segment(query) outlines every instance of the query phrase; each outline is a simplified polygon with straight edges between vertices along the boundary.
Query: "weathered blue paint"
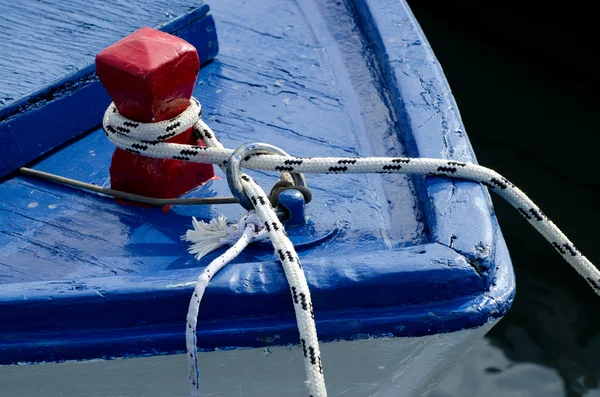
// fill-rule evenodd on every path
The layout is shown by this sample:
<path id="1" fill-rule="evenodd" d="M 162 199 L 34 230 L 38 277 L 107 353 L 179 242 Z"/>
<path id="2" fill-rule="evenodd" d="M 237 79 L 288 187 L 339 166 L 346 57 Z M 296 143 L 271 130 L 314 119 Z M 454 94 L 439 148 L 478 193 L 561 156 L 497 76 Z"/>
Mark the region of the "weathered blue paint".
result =
<path id="1" fill-rule="evenodd" d="M 14 101 L 6 101 L 8 105 L 0 107 L 0 178 L 62 144 L 97 126 L 110 100 L 95 73 L 94 57 L 96 52 L 118 40 L 138 27 L 148 23 L 156 24 L 164 16 L 144 13 L 138 14 L 133 13 L 131 18 L 121 17 L 124 21 L 121 28 L 112 30 L 90 44 L 88 35 L 79 35 L 73 30 L 73 44 L 64 49 L 70 55 L 87 64 L 82 68 Z M 210 6 L 204 4 L 158 27 L 162 30 L 177 35 L 194 45 L 197 49 L 202 63 L 210 61 L 218 53 L 218 48 L 215 25 L 211 15 L 207 15 Z M 39 87 L 35 84 L 11 87 L 14 71 L 2 63 L 0 67 L 0 78 L 3 83 L 1 95 L 6 84 L 7 90 L 14 89 L 20 93 L 27 89 Z M 29 76 L 22 76 L 23 70 L 19 74 L 22 79 L 35 81 L 37 74 L 46 71 L 46 64 L 43 59 L 37 62 L 30 60 L 29 68 L 33 67 Z M 13 56 L 11 46 L 6 46 L 6 52 L 0 49 L 0 59 L 11 60 Z M 73 0 L 72 3 L 81 3 L 79 8 L 71 8 L 72 10 L 82 12 L 82 7 L 87 10 L 89 1 Z M 86 43 L 93 53 L 84 52 L 84 56 L 76 55 Z M 52 41 L 46 43 L 43 35 L 35 44 L 43 46 L 52 45 Z M 1 27 L 13 37 L 13 28 L 11 24 Z M 150 11 L 167 6 L 157 1 L 161 7 L 149 7 Z M 54 78 L 58 71 L 45 72 Z M 104 2 L 98 2 L 97 7 L 106 7 Z M 7 19 L 19 25 L 19 20 Z M 57 8 L 62 8 L 65 4 L 58 4 Z M 44 126 L 44 128 L 32 128 L 32 126 Z M 63 65 L 59 65 L 55 68 L 60 70 Z M 44 18 L 38 22 L 43 25 Z M 30 53 L 30 49 L 21 53 Z M 99 20 L 104 20 L 100 13 Z M 148 4 L 141 1 L 139 5 Z"/>
<path id="2" fill-rule="evenodd" d="M 9 334 L 0 328 L 4 340 L 0 345 L 0 364 L 27 362 L 54 361 L 163 354 L 183 351 L 185 346 L 182 334 L 181 316 L 185 317 L 191 288 L 175 287 L 168 292 L 164 284 L 174 281 L 170 274 L 159 280 L 160 275 L 140 280 L 148 284 L 133 292 L 126 285 L 129 280 L 118 278 L 111 288 L 119 284 L 128 290 L 124 296 L 114 295 L 108 290 L 102 290 L 102 298 L 79 283 L 56 287 L 66 293 L 67 289 L 87 295 L 79 298 L 77 307 L 65 302 L 59 318 L 49 331 L 47 323 L 36 321 L 25 330 L 16 329 Z M 325 300 L 315 285 L 311 283 L 316 313 L 315 317 L 320 340 L 358 339 L 368 337 L 417 336 L 479 327 L 492 319 L 500 317 L 508 310 L 513 297 L 514 278 L 511 267 L 501 266 L 498 272 L 497 285 L 485 293 L 458 297 L 454 299 L 415 304 L 384 306 L 347 306 L 342 302 L 338 302 L 343 309 L 329 310 L 330 301 Z M 262 298 L 246 302 L 242 294 L 233 299 L 237 315 L 247 308 L 252 310 L 242 317 L 223 315 L 217 308 L 228 309 L 230 301 L 222 302 L 219 290 L 232 290 L 226 277 L 237 279 L 240 273 L 229 269 L 212 287 L 203 304 L 198 325 L 198 348 L 204 350 L 298 344 L 297 330 L 289 293 L 282 273 L 279 277 L 259 280 L 266 285 L 277 283 L 280 289 L 275 293 L 269 288 L 261 293 Z M 21 322 L 29 322 L 37 317 L 31 312 L 32 304 L 19 306 Z M 312 269 L 329 265 L 328 261 L 320 259 L 319 263 L 304 261 Z M 157 322 L 154 314 L 158 312 L 164 314 L 169 313 L 170 321 Z M 497 259 L 509 261 L 507 250 L 503 247 Z M 196 278 L 197 272 L 188 271 L 185 280 L 190 282 Z M 250 316 L 258 305 L 263 305 L 258 318 Z M 279 266 L 272 262 L 268 273 L 279 272 Z M 39 308 L 44 320 L 53 318 Z M 45 332 L 32 331 L 34 326 L 44 327 Z M 421 288 L 436 288 L 430 283 L 423 283 Z M 61 319 L 68 321 L 63 326 L 57 324 Z M 83 326 L 73 326 L 78 318 Z M 58 300 L 55 295 L 43 298 Z M 396 289 L 403 289 L 404 285 L 398 284 Z M 364 290 L 358 289 L 355 294 L 361 294 Z M 108 325 L 101 320 L 110 320 Z M 371 291 L 379 287 L 372 285 Z M 105 315 L 108 309 L 112 315 Z M 409 264 L 400 262 L 400 266 Z"/>
<path id="3" fill-rule="evenodd" d="M 411 132 L 402 136 L 407 154 L 414 157 L 423 157 L 455 159 L 460 157 L 463 161 L 477 162 L 464 128 L 457 105 L 447 84 L 441 68 L 407 4 L 393 0 L 376 1 L 372 0 L 355 0 L 356 8 L 371 42 L 386 85 L 390 91 L 390 98 L 397 112 L 401 130 Z M 429 197 L 435 202 L 442 202 L 446 205 L 423 206 L 424 214 L 428 219 L 433 240 L 449 246 L 467 257 L 484 277 L 488 286 L 494 279 L 495 235 L 489 214 L 491 204 L 486 188 L 476 183 L 445 178 L 414 178 L 421 195 Z M 430 132 L 433 129 L 440 133 L 433 138 Z M 391 9 L 403 9 L 392 14 Z M 470 212 L 470 216 L 465 216 L 465 212 Z"/>
<path id="4" fill-rule="evenodd" d="M 106 47 L 143 26 L 151 26 L 170 32 L 174 32 L 189 24 L 190 20 L 200 18 L 206 15 L 208 7 L 200 0 L 147 1 L 143 0 L 111 1 L 61 0 L 60 2 L 46 1 L 35 1 L 15 2 L 11 0 L 0 0 L 0 8 L 2 15 L 0 22 L 0 30 L 3 36 L 3 44 L 0 48 L 0 74 L 2 81 L 0 88 L 0 107 L 4 107 L 33 93 L 46 90 L 49 86 L 74 72 L 81 71 L 94 63 L 95 55 Z M 205 63 L 209 58 L 200 58 Z"/>
<path id="5" fill-rule="evenodd" d="M 259 140 L 276 145 L 293 155 L 329 156 L 413 155 L 475 161 L 446 81 L 418 25 L 404 3 L 357 0 L 353 3 L 305 0 L 261 0 L 247 4 L 224 0 L 212 4 L 221 47 L 220 56 L 201 70 L 195 96 L 203 103 L 204 117 L 228 148 Z M 184 349 L 183 326 L 192 285 L 200 271 L 220 250 L 197 263 L 179 238 L 189 226 L 192 215 L 206 220 L 222 213 L 235 220 L 242 212 L 239 206 L 175 207 L 170 211 L 119 204 L 113 200 L 15 175 L 0 183 L 0 363 L 127 356 L 175 352 Z M 324 341 L 386 335 L 424 335 L 480 326 L 506 313 L 514 295 L 514 282 L 510 260 L 486 190 L 471 182 L 397 175 L 310 175 L 308 181 L 315 198 L 306 208 L 308 225 L 287 230 L 298 247 L 313 297 L 319 335 Z M 250 247 L 211 282 L 200 311 L 199 342 L 202 349 L 249 347 L 298 342 L 288 286 L 268 243 Z M 106 186 L 112 147 L 98 128 L 40 160 L 34 168 Z M 226 182 L 220 178 L 194 191 L 189 196 L 228 195 Z M 12 119 L 44 132 L 52 129 L 24 111 L 12 114 Z M 101 109 L 81 106 L 81 117 L 99 122 Z M 266 173 L 252 173 L 266 190 L 277 178 Z M 204 19 L 187 25 L 193 31 Z M 84 132 L 72 126 L 72 137 Z"/>

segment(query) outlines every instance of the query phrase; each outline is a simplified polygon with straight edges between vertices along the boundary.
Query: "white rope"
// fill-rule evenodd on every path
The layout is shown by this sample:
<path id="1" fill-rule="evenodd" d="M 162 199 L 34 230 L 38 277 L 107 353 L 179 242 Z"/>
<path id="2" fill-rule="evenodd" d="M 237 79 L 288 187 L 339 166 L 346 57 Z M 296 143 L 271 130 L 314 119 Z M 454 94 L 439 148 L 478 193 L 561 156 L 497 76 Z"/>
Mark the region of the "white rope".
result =
<path id="1" fill-rule="evenodd" d="M 247 175 L 241 175 L 242 182 L 245 192 L 254 204 L 256 212 L 269 235 L 275 252 L 278 256 L 281 262 L 290 287 L 300 338 L 301 346 L 304 357 L 305 369 L 308 379 L 307 384 L 311 397 L 327 397 L 319 345 L 314 317 L 313 307 L 310 292 L 300 260 L 293 245 L 287 235 L 283 226 L 274 211 L 263 189 L 251 178 Z"/>
<path id="2" fill-rule="evenodd" d="M 247 216 L 243 217 L 239 224 L 244 223 L 241 234 L 236 242 L 224 253 L 212 261 L 205 269 L 198 279 L 188 309 L 186 328 L 186 346 L 188 354 L 188 375 L 190 382 L 190 396 L 199 396 L 199 375 L 197 357 L 197 348 L 196 329 L 200 303 L 210 279 L 241 253 L 246 246 L 256 239 L 259 234 L 265 235 L 264 230 L 258 217 L 253 213 L 249 213 Z"/>
<path id="3" fill-rule="evenodd" d="M 523 192 L 495 171 L 476 164 L 439 159 L 391 157 L 349 158 L 301 158 L 272 155 L 256 155 L 242 161 L 241 165 L 246 168 L 286 172 L 309 173 L 394 173 L 445 176 L 479 182 L 497 193 L 517 209 L 554 247 L 563 257 L 590 285 L 600 296 L 600 271 L 584 256 L 577 250 L 573 244 L 560 230 Z M 160 123 L 143 123 L 133 122 L 120 116 L 112 103 L 105 113 L 103 124 L 106 135 L 117 147 L 141 155 L 158 158 L 166 158 L 225 166 L 233 151 L 222 147 L 208 126 L 199 119 L 200 105 L 193 97 L 188 109 L 174 119 Z M 274 243 L 290 252 L 291 258 L 280 255 L 289 283 L 304 280 L 304 284 L 299 285 L 294 301 L 297 310 L 298 291 L 303 292 L 307 308 L 311 298 L 298 262 L 295 269 L 292 265 L 297 258 L 292 247 L 271 230 L 269 234 Z M 255 205 L 257 212 L 266 225 L 270 225 L 271 215 L 267 209 L 268 201 L 262 192 L 257 190 L 251 180 L 243 180 L 243 186 L 248 194 L 254 193 L 257 201 Z M 208 146 L 187 145 L 162 142 L 166 135 L 174 136 L 192 127 Z M 305 310 L 296 311 L 298 326 L 301 331 L 311 329 L 310 334 L 316 338 L 310 340 L 310 346 L 318 353 L 318 347 L 312 314 L 308 320 Z M 310 392 L 325 393 L 316 387 L 322 380 L 322 372 L 315 373 L 312 364 L 306 367 L 310 385 L 317 388 Z M 314 394 L 314 396 L 324 396 L 327 394 Z M 276 223 L 279 229 L 282 224 Z"/>
<path id="4" fill-rule="evenodd" d="M 215 219 L 212 219 L 208 224 L 202 221 L 198 221 L 194 216 L 192 220 L 193 229 L 188 231 L 180 238 L 192 244 L 188 250 L 198 260 L 218 248 L 227 245 L 232 245 L 240 239 L 248 223 L 260 225 L 260 221 L 254 213 L 249 213 L 241 218 L 237 224 L 233 224 L 227 225 L 226 218 L 222 215 Z M 262 241 L 268 238 L 266 230 L 262 229 L 253 236 L 250 243 Z"/>

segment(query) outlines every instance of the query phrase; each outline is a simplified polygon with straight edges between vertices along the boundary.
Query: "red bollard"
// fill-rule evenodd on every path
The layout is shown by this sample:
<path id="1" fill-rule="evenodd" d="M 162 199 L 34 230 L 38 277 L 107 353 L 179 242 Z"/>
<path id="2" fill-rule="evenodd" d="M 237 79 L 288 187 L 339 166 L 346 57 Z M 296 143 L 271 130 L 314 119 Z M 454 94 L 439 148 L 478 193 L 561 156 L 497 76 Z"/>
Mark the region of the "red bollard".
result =
<path id="1" fill-rule="evenodd" d="M 189 103 L 200 67 L 200 63 L 196 49 L 184 40 L 151 28 L 142 28 L 100 52 L 96 58 L 96 69 L 98 77 L 114 102 L 119 112 L 127 118 L 144 123 L 165 121 L 174 117 L 186 109 Z M 204 183 L 214 177 L 213 165 L 201 164 L 168 159 L 156 159 L 134 154 L 117 148 L 113 155 L 110 170 L 111 188 L 136 194 L 158 198 L 175 198 Z M 164 142 L 196 145 L 202 144 L 190 129 Z"/>

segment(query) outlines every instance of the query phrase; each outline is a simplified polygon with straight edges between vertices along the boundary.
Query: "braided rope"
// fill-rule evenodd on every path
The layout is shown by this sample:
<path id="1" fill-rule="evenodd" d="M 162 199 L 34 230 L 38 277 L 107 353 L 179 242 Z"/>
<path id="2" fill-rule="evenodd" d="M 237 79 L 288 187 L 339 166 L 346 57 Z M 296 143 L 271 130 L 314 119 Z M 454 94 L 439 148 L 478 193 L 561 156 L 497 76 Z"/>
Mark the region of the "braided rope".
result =
<path id="1" fill-rule="evenodd" d="M 546 215 L 518 188 L 497 172 L 476 164 L 438 159 L 377 157 L 365 158 L 294 158 L 272 155 L 257 155 L 241 162 L 245 168 L 286 172 L 313 173 L 398 173 L 442 176 L 468 180 L 483 184 L 501 196 L 520 212 L 554 247 L 566 260 L 589 284 L 600 296 L 600 272 L 574 245 Z M 224 166 L 233 151 L 222 147 L 208 126 L 199 119 L 200 105 L 194 98 L 185 112 L 168 122 L 155 123 L 133 123 L 119 114 L 113 104 L 107 110 L 103 122 L 105 132 L 110 140 L 120 148 L 149 157 L 166 158 L 219 165 Z M 191 127 L 202 133 L 201 137 L 208 144 L 216 143 L 215 147 L 165 143 L 160 140 L 166 133 L 178 134 Z M 130 124 L 139 124 L 135 128 Z M 129 132 L 122 131 L 129 128 Z"/>
<path id="2" fill-rule="evenodd" d="M 521 213 L 534 228 L 544 236 L 572 267 L 586 280 L 596 293 L 600 296 L 600 271 L 585 257 L 550 219 L 518 188 L 497 172 L 476 164 L 441 159 L 389 157 L 351 158 L 303 158 L 272 155 L 256 155 L 243 160 L 241 164 L 244 168 L 285 172 L 308 173 L 397 173 L 441 176 L 469 180 L 483 184 L 506 200 Z M 143 123 L 133 122 L 119 115 L 113 104 L 107 109 L 103 121 L 104 130 L 108 138 L 119 148 L 144 156 L 213 164 L 224 167 L 233 151 L 223 147 L 209 127 L 199 117 L 201 106 L 193 97 L 190 106 L 182 114 L 166 122 L 156 123 Z M 313 397 L 326 396 L 317 337 L 309 291 L 300 263 L 293 247 L 261 188 L 245 174 L 242 178 L 242 185 L 254 204 L 257 213 L 267 229 L 276 251 L 279 255 L 291 288 L 304 355 L 309 387 Z M 167 143 L 163 141 L 192 127 L 207 146 L 202 146 Z M 188 340 L 188 350 L 192 344 L 195 352 L 195 340 Z M 195 363 L 194 371 L 198 371 Z"/>
<path id="3" fill-rule="evenodd" d="M 308 378 L 307 384 L 311 397 L 327 397 L 319 345 L 314 317 L 313 306 L 307 281 L 299 258 L 292 244 L 271 205 L 263 189 L 248 175 L 241 175 L 244 190 L 254 205 L 256 212 L 268 233 L 275 252 L 279 257 L 289 284 L 293 301 L 302 350 L 304 355 L 305 371 Z"/>
<path id="4" fill-rule="evenodd" d="M 189 396 L 199 396 L 199 375 L 197 357 L 197 348 L 196 329 L 200 303 L 210 279 L 241 253 L 246 246 L 248 246 L 257 232 L 257 225 L 248 221 L 239 240 L 234 244 L 224 253 L 215 259 L 209 264 L 198 278 L 188 309 L 186 328 L 186 346 L 188 354 L 188 375 L 190 382 Z"/>

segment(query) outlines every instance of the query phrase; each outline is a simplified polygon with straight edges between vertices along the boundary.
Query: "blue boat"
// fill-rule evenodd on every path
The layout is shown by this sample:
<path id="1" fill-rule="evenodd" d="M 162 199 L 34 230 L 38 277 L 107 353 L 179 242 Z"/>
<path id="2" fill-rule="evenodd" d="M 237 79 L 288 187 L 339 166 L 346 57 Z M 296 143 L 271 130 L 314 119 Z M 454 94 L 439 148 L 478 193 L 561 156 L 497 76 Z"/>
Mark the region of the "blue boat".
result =
<path id="1" fill-rule="evenodd" d="M 4 18 L 0 23 L 9 43 L 0 50 L 0 227 L 0 396 L 185 396 L 187 391 L 184 325 L 190 297 L 199 274 L 224 248 L 197 261 L 180 238 L 191 226 L 191 216 L 207 221 L 222 214 L 235 222 L 246 211 L 238 205 L 174 206 L 168 209 L 125 204 L 113 198 L 27 176 L 20 170 L 22 166 L 103 187 L 110 185 L 109 169 L 114 148 L 102 130 L 102 116 L 111 101 L 95 73 L 94 58 L 98 52 L 143 26 L 154 26 L 196 46 L 202 65 L 194 92 L 203 109 L 203 118 L 228 149 L 250 142 L 267 142 L 302 157 L 402 156 L 436 158 L 473 163 L 476 159 L 443 72 L 406 2 L 365 0 L 215 2 L 210 6 L 183 0 L 114 2 L 70 0 L 58 4 L 32 3 L 25 8 L 0 0 Z M 443 177 L 393 174 L 341 175 L 306 175 L 314 199 L 306 206 L 292 193 L 288 209 L 303 220 L 286 228 L 301 258 L 312 296 L 325 376 L 330 396 L 423 396 L 509 309 L 516 289 L 511 262 L 485 185 Z M 292 300 L 284 272 L 269 242 L 252 244 L 211 281 L 201 305 L 197 331 L 201 393 L 208 396 L 307 396 Z M 231 196 L 224 172 L 215 167 L 216 178 L 185 194 L 186 199 Z M 269 172 L 249 171 L 262 187 L 272 186 L 279 176 Z"/>

